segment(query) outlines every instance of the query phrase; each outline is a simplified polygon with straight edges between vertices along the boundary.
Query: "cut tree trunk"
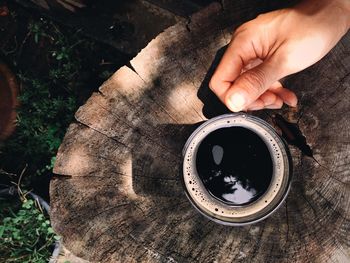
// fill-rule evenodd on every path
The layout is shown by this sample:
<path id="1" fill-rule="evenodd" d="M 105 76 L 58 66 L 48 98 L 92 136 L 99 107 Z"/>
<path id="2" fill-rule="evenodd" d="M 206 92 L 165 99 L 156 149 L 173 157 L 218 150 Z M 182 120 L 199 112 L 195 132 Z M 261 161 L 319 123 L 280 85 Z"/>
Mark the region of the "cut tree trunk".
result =
<path id="1" fill-rule="evenodd" d="M 299 126 L 313 150 L 316 161 L 290 145 L 294 164 L 294 175 L 289 196 L 277 212 L 265 220 L 250 226 L 240 227 L 229 227 L 220 225 L 208 220 L 196 211 L 186 198 L 180 182 L 182 171 L 181 149 L 190 134 L 201 122 L 228 111 L 208 89 L 208 82 L 235 28 L 260 13 L 280 7 L 282 1 L 232 1 L 232 3 L 214 4 L 192 16 L 190 23 L 181 22 L 169 28 L 148 44 L 130 63 L 130 67 L 122 67 L 76 112 L 76 122 L 71 124 L 58 153 L 54 171 L 56 175 L 50 186 L 52 224 L 68 249 L 77 255 L 93 262 L 315 262 L 349 262 L 350 228 L 349 198 L 350 168 L 350 102 L 350 34 L 346 35 L 336 47 L 320 62 L 304 71 L 287 78 L 284 83 L 296 92 L 300 100 L 299 111 L 288 109 L 266 113 L 262 110 L 256 114 L 270 122 L 268 115 L 279 113 L 289 120 L 298 121 Z"/>

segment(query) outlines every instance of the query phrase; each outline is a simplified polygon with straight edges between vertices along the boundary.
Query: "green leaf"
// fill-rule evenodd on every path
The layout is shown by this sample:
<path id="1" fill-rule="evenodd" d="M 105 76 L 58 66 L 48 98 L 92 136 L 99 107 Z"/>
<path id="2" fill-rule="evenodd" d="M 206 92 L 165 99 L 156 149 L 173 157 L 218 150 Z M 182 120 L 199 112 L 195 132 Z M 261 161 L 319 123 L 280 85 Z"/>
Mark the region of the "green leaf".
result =
<path id="1" fill-rule="evenodd" d="M 26 200 L 25 203 L 24 201 L 22 207 L 28 209 L 29 209 L 33 206 L 34 202 L 33 200 L 29 199 L 30 200 Z"/>
<path id="2" fill-rule="evenodd" d="M 0 237 L 1 239 L 3 235 L 5 230 L 5 226 L 0 226 Z"/>
<path id="3" fill-rule="evenodd" d="M 54 233 L 54 231 L 52 227 L 48 227 L 47 232 L 50 234 Z"/>

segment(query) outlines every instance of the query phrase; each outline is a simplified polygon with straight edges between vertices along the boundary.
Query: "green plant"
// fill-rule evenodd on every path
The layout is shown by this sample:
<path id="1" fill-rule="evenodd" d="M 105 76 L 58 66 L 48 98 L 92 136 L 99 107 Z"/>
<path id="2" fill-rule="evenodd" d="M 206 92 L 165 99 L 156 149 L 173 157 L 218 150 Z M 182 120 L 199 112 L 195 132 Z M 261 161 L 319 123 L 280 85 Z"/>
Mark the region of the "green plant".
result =
<path id="1" fill-rule="evenodd" d="M 28 27 L 28 43 L 31 38 L 35 44 L 31 46 L 38 46 L 40 51 L 44 47 L 43 53 L 47 53 L 45 64 L 48 63 L 47 71 L 42 73 L 37 71 L 37 69 L 25 68 L 21 73 L 17 74 L 21 83 L 20 108 L 18 109 L 17 128 L 13 137 L 0 147 L 0 161 L 2 169 L 16 173 L 20 172 L 21 169 L 28 164 L 27 173 L 31 175 L 24 178 L 24 185 L 27 186 L 32 179 L 32 175 L 44 175 L 48 175 L 54 164 L 55 156 L 62 139 L 69 124 L 73 121 L 74 115 L 78 105 L 77 99 L 79 95 L 77 91 L 80 84 L 78 74 L 82 67 L 82 60 L 79 54 L 79 49 L 81 45 L 86 46 L 90 45 L 88 41 L 82 39 L 72 32 L 63 33 L 53 22 L 42 18 L 35 20 L 30 20 Z M 18 170 L 13 170 L 16 166 Z"/>
<path id="2" fill-rule="evenodd" d="M 17 74 L 21 87 L 16 131 L 10 139 L 3 143 L 0 142 L 0 168 L 12 174 L 17 174 L 27 165 L 27 176 L 22 179 L 25 187 L 33 187 L 33 182 L 38 180 L 34 175 L 49 176 L 55 160 L 56 153 L 68 126 L 74 120 L 74 113 L 78 107 L 89 95 L 92 87 L 97 86 L 96 79 L 107 79 L 113 72 L 113 63 L 105 62 L 103 57 L 114 57 L 105 46 L 101 47 L 98 43 L 80 35 L 78 30 L 74 30 L 57 24 L 44 18 L 40 18 L 30 15 L 28 20 L 23 14 L 18 17 L 17 23 L 23 22 L 21 29 L 21 35 L 25 39 L 18 39 L 19 46 L 11 58 L 17 66 Z M 14 176 L 9 176 L 12 180 L 16 180 Z"/>
<path id="3" fill-rule="evenodd" d="M 55 65 L 49 72 L 49 78 L 55 83 L 63 81 L 67 83 L 68 87 L 71 88 L 70 82 L 72 81 L 75 76 L 77 76 L 82 67 L 82 63 L 80 58 L 75 55 L 77 47 L 82 43 L 84 43 L 84 41 L 77 39 L 69 39 L 65 36 L 60 33 L 56 29 L 57 36 L 53 39 L 55 39 L 52 49 L 51 56 L 56 60 L 51 63 Z"/>
<path id="4" fill-rule="evenodd" d="M 42 263 L 47 262 L 51 254 L 54 241 L 58 239 L 50 225 L 50 221 L 46 217 L 41 208 L 37 203 L 30 199 L 25 199 L 18 211 L 14 211 L 10 208 L 6 207 L 6 212 L 2 206 L 0 221 L 0 262 L 18 262 L 27 263 L 31 262 Z"/>
<path id="5" fill-rule="evenodd" d="M 33 38 L 36 43 L 42 42 L 49 47 L 48 52 L 54 60 L 49 60 L 50 68 L 48 75 L 49 80 L 56 84 L 59 83 L 67 88 L 71 88 L 71 83 L 74 77 L 78 74 L 82 67 L 82 60 L 78 55 L 79 47 L 83 45 L 92 45 L 88 41 L 79 37 L 76 32 L 69 34 L 63 34 L 60 29 L 52 22 L 42 18 L 38 21 L 32 21 L 29 25 L 28 29 Z M 75 86 L 77 84 L 75 78 Z"/>
<path id="6" fill-rule="evenodd" d="M 38 21 L 31 21 L 28 26 L 29 32 L 33 35 L 35 43 L 38 43 L 41 37 L 46 37 L 50 36 L 46 33 L 47 29 L 47 24 L 46 24 L 44 19 L 42 18 Z"/>
<path id="7" fill-rule="evenodd" d="M 12 167 L 21 167 L 30 161 L 30 173 L 42 174 L 46 170 L 50 170 L 53 166 L 54 157 L 60 144 L 65 132 L 66 128 L 73 119 L 73 114 L 77 107 L 76 99 L 72 96 L 68 96 L 64 97 L 51 88 L 48 82 L 43 82 L 42 80 L 29 78 L 23 75 L 20 75 L 22 82 L 25 83 L 21 96 L 19 98 L 21 105 L 18 111 L 17 130 L 14 137 L 8 141 L 6 143 L 1 150 L 0 160 L 5 163 L 10 162 Z M 12 159 L 15 155 L 15 160 Z"/>
<path id="8" fill-rule="evenodd" d="M 47 53 L 50 54 L 52 59 L 48 58 L 50 67 L 48 74 L 45 78 L 54 84 L 58 84 L 62 87 L 68 88 L 72 88 L 72 81 L 75 87 L 80 84 L 76 77 L 82 68 L 82 60 L 84 59 L 79 56 L 79 48 L 84 48 L 91 47 L 92 43 L 80 37 L 77 32 L 67 32 L 64 34 L 58 26 L 52 22 L 41 17 L 39 20 L 32 20 L 29 24 L 28 29 L 28 33 L 33 39 L 35 43 L 45 48 Z"/>

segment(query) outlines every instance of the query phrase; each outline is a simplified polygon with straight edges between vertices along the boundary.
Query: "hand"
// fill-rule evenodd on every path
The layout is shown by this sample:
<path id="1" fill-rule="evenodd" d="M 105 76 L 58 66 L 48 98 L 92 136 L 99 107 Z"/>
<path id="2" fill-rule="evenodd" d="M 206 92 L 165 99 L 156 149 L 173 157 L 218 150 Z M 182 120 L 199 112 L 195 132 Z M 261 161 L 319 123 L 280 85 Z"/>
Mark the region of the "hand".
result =
<path id="1" fill-rule="evenodd" d="M 282 108 L 283 102 L 290 106 L 296 106 L 297 100 L 295 93 L 283 87 L 279 80 L 284 77 L 302 70 L 317 62 L 329 52 L 349 29 L 350 25 L 350 0 L 307 0 L 292 8 L 279 10 L 261 15 L 255 19 L 244 24 L 236 30 L 228 47 L 210 82 L 209 86 L 213 91 L 230 110 L 236 112 L 243 110 L 257 110 L 265 108 L 272 109 Z"/>

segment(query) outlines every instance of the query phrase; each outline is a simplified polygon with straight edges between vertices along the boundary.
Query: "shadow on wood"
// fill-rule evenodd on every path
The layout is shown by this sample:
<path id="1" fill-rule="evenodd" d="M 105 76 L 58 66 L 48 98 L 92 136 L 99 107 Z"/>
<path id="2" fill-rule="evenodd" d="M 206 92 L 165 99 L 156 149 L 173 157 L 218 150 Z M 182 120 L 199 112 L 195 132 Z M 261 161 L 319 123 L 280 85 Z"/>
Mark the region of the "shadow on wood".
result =
<path id="1" fill-rule="evenodd" d="M 155 198 L 158 196 L 166 196 L 173 197 L 183 195 L 183 191 L 181 183 L 182 169 L 182 150 L 189 136 L 201 123 L 203 122 L 191 125 L 184 125 L 168 124 L 160 125 L 155 128 L 156 136 L 163 136 L 159 139 L 163 142 L 163 151 L 174 151 L 176 156 L 175 159 L 165 160 L 158 157 L 164 153 L 161 152 L 138 152 L 137 146 L 132 153 L 132 183 L 133 189 L 137 195 L 153 196 Z"/>
<path id="2" fill-rule="evenodd" d="M 220 115 L 229 113 L 231 112 L 218 98 L 211 90 L 209 87 L 209 82 L 225 51 L 227 47 L 227 45 L 217 51 L 213 61 L 210 66 L 206 75 L 197 93 L 198 97 L 203 103 L 203 107 L 202 111 L 204 116 L 209 119 Z"/>

